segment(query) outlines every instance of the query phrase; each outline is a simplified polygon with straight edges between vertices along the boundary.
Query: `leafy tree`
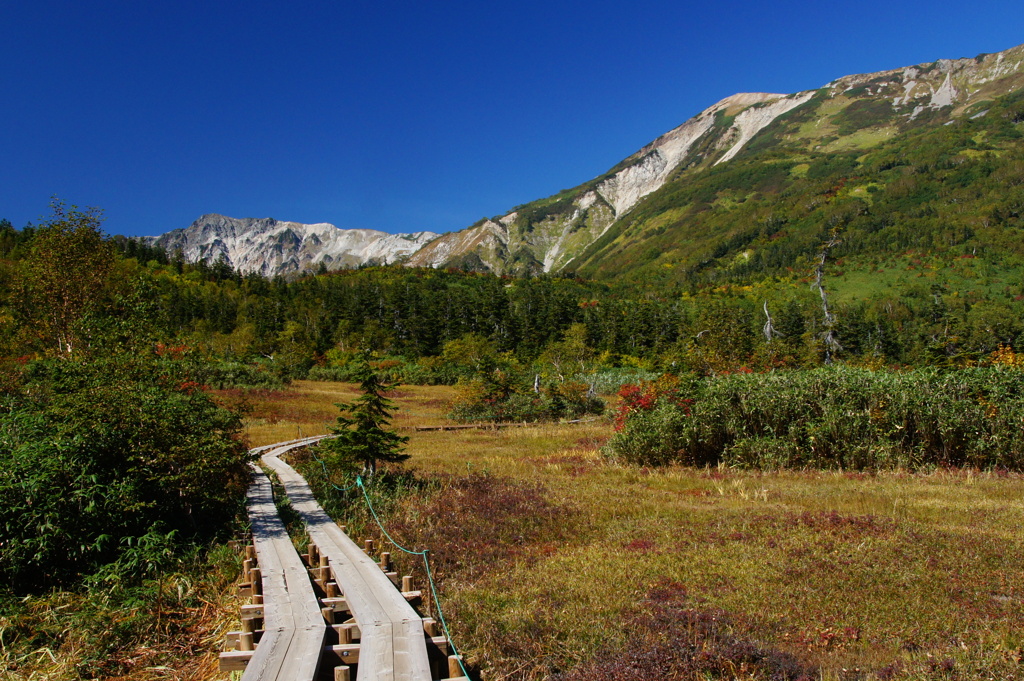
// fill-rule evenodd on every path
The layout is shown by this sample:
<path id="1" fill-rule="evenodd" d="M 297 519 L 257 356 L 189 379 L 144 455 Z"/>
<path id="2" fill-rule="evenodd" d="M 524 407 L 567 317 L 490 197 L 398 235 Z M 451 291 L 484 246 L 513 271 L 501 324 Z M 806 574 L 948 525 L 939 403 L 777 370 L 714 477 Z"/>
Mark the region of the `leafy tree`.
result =
<path id="1" fill-rule="evenodd" d="M 554 375 L 563 383 L 574 375 L 590 375 L 596 371 L 596 352 L 587 344 L 587 326 L 582 323 L 574 323 L 565 330 L 561 341 L 549 343 L 540 358 L 540 362 L 544 365 L 550 366 Z"/>
<path id="2" fill-rule="evenodd" d="M 30 252 L 23 263 L 22 280 L 21 312 L 27 327 L 33 330 L 46 349 L 60 356 L 69 357 L 78 349 L 81 336 L 80 321 L 88 312 L 96 307 L 114 263 L 113 247 L 100 230 L 101 215 L 96 209 L 79 210 L 76 206 L 67 207 L 56 199 L 52 204 L 53 216 L 50 221 L 36 230 Z"/>
<path id="3" fill-rule="evenodd" d="M 372 475 L 376 473 L 378 462 L 401 463 L 410 457 L 401 451 L 409 439 L 388 429 L 395 406 L 383 393 L 394 388 L 395 384 L 386 382 L 362 357 L 358 373 L 362 395 L 351 402 L 338 404 L 342 412 L 337 419 L 337 425 L 330 430 L 337 437 L 326 440 L 320 445 L 335 462 L 349 468 L 361 465 L 363 474 Z"/>

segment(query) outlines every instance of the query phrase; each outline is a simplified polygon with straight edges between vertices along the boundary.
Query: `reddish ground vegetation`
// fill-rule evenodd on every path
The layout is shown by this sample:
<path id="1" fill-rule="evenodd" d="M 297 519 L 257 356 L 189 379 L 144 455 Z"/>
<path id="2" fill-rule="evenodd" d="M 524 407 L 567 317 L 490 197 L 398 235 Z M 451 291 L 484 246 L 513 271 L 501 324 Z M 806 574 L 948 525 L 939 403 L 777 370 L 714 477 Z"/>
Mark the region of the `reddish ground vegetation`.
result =
<path id="1" fill-rule="evenodd" d="M 646 681 L 650 679 L 739 678 L 778 681 L 809 681 L 818 677 L 816 669 L 803 663 L 791 654 L 763 647 L 734 633 L 745 628 L 739 617 L 717 608 L 700 607 L 699 600 L 690 598 L 681 584 L 664 581 L 649 591 L 640 611 L 624 622 L 624 629 L 631 631 L 624 647 L 600 651 L 592 660 L 565 674 L 555 675 L 556 681 Z"/>

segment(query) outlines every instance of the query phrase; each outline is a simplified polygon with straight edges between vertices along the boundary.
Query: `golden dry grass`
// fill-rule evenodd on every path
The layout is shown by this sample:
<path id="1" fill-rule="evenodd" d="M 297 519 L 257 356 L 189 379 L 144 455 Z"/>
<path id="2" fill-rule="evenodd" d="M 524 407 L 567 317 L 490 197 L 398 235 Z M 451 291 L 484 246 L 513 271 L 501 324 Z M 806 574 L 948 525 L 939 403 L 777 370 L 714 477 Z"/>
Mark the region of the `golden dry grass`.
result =
<path id="1" fill-rule="evenodd" d="M 250 445 L 254 447 L 328 432 L 339 413 L 337 403 L 350 401 L 359 395 L 355 385 L 309 381 L 295 381 L 288 389 L 243 391 L 235 390 L 213 391 L 221 402 L 233 406 L 242 406 L 249 411 L 244 421 L 244 434 Z M 454 395 L 453 389 L 446 386 L 402 386 L 388 395 L 401 406 L 392 425 L 404 430 L 415 425 L 436 425 L 448 422 L 442 417 L 444 406 Z"/>
<path id="2" fill-rule="evenodd" d="M 548 678 L 554 670 L 584 663 L 627 643 L 623 619 L 642 608 L 646 593 L 666 580 L 679 585 L 696 608 L 714 608 L 730 614 L 735 635 L 763 647 L 791 653 L 821 678 L 1017 678 L 1024 641 L 1024 481 L 1021 476 L 970 472 L 900 473 L 779 472 L 673 468 L 654 471 L 608 464 L 596 449 L 610 434 L 611 425 L 601 421 L 582 425 L 546 425 L 498 430 L 409 432 L 410 466 L 423 475 L 486 473 L 544 486 L 551 502 L 572 509 L 562 540 L 527 559 L 496 567 L 477 580 L 448 580 L 445 591 L 463 649 L 482 667 L 485 678 Z M 249 426 L 254 445 L 312 432 L 338 401 L 355 395 L 349 385 L 298 383 L 292 390 L 301 398 L 284 400 L 299 418 Z M 439 423 L 441 404 L 452 395 L 449 387 L 403 387 L 396 396 L 398 426 Z M 274 410 L 272 399 L 260 409 Z"/>
<path id="3" fill-rule="evenodd" d="M 443 598 L 456 620 L 457 643 L 488 679 L 552 679 L 561 670 L 613 669 L 600 678 L 616 678 L 614 667 L 634 642 L 630 623 L 647 607 L 647 597 L 658 585 L 673 584 L 696 612 L 720 613 L 735 639 L 791 656 L 821 679 L 1024 678 L 1024 480 L 1021 476 L 948 470 L 927 474 L 794 471 L 769 473 L 723 469 L 641 469 L 607 463 L 597 451 L 612 431 L 605 420 L 581 425 L 541 425 L 509 429 L 418 432 L 410 427 L 443 423 L 443 408 L 454 392 L 448 387 L 402 386 L 393 397 L 400 409 L 393 423 L 409 436 L 409 465 L 419 476 L 488 474 L 524 484 L 542 484 L 548 501 L 566 510 L 554 541 L 542 535 L 525 541 L 509 562 L 447 577 Z M 296 381 L 288 390 L 250 394 L 246 432 L 253 446 L 325 432 L 338 412 L 335 403 L 357 396 L 353 385 Z M 767 678 L 739 665 L 731 676 L 717 672 L 705 678 Z M 409 515 L 397 510 L 386 521 L 409 528 Z M 409 495 L 409 503 L 425 508 L 426 493 Z"/>

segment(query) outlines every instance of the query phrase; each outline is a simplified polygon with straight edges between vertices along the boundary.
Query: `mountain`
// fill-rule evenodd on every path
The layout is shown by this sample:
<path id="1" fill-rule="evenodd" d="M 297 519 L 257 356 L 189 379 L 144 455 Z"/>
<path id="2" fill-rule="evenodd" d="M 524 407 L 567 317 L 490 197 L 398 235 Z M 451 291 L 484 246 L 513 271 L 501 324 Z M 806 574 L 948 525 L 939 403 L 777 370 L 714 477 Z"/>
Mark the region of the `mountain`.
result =
<path id="1" fill-rule="evenodd" d="M 182 248 L 187 258 L 214 260 L 224 254 L 235 267 L 270 274 L 294 273 L 324 263 L 331 269 L 371 262 L 403 261 L 410 266 L 457 267 L 507 274 L 574 272 L 597 278 L 624 277 L 693 280 L 699 270 L 704 280 L 714 280 L 713 273 L 766 261 L 762 241 L 770 239 L 773 268 L 798 267 L 822 243 L 821 223 L 835 220 L 838 207 L 884 221 L 915 219 L 898 212 L 882 214 L 890 186 L 904 186 L 904 173 L 916 174 L 932 191 L 934 164 L 907 161 L 927 149 L 965 163 L 1010 164 L 1020 147 L 1015 103 L 1024 85 L 1024 45 L 1001 52 L 839 78 L 818 89 L 791 94 L 746 93 L 729 96 L 647 145 L 604 174 L 584 184 L 452 233 L 391 235 L 365 230 L 339 230 L 331 226 L 205 216 L 188 228 L 157 237 L 156 243 L 171 249 Z"/>
<path id="2" fill-rule="evenodd" d="M 581 186 L 549 198 L 524 205 L 501 217 L 483 221 L 465 230 L 446 234 L 412 255 L 407 264 L 413 266 L 435 266 L 455 264 L 478 267 L 500 273 L 557 272 L 568 268 L 579 254 L 608 231 L 610 227 L 630 213 L 644 197 L 659 189 L 679 167 L 707 155 L 706 141 L 721 127 L 716 149 L 722 149 L 721 162 L 730 159 L 761 129 L 776 118 L 800 106 L 812 97 L 814 93 L 801 93 L 789 96 L 763 93 L 743 93 L 724 99 L 635 153 L 606 174 Z M 729 127 L 722 128 L 724 120 L 729 120 Z"/>
<path id="3" fill-rule="evenodd" d="M 241 272 L 254 272 L 268 276 L 293 274 L 317 268 L 321 263 L 331 270 L 369 264 L 389 264 L 406 257 L 437 237 L 435 233 L 423 231 L 409 234 L 391 234 L 367 229 L 341 229 L 327 223 L 307 224 L 280 221 L 270 218 L 256 219 L 252 218 L 238 219 L 216 214 L 206 214 L 184 229 L 179 229 L 149 239 L 149 243 L 164 248 L 172 253 L 181 251 L 185 259 L 191 262 L 203 260 L 213 264 L 222 258 Z"/>
<path id="4" fill-rule="evenodd" d="M 737 94 L 722 100 L 633 154 L 601 177 L 557 195 L 521 206 L 509 213 L 437 239 L 413 255 L 408 264 L 421 265 L 462 264 L 504 273 L 578 271 L 594 276 L 613 275 L 624 269 L 601 264 L 609 256 L 640 248 L 649 250 L 649 229 L 665 231 L 678 221 L 672 214 L 688 207 L 662 200 L 655 215 L 648 215 L 641 226 L 635 219 L 639 208 L 655 199 L 656 194 L 695 183 L 702 176 L 758 154 L 763 161 L 781 158 L 806 162 L 818 157 L 870 150 L 917 129 L 942 126 L 958 120 L 984 117 L 987 103 L 1020 90 L 1024 82 L 1024 45 L 999 53 L 967 59 L 947 60 L 875 73 L 846 76 L 817 89 L 788 95 L 759 93 Z"/>

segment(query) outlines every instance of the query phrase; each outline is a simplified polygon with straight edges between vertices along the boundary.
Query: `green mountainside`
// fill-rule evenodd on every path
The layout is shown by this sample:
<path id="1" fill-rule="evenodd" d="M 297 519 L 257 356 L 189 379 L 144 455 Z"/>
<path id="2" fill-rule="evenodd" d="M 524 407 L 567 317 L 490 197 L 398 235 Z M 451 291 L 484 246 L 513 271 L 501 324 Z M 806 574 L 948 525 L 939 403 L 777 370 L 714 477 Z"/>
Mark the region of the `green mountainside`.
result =
<path id="1" fill-rule="evenodd" d="M 599 279 L 631 280 L 649 286 L 665 283 L 690 287 L 751 283 L 769 277 L 808 277 L 826 242 L 837 241 L 829 256 L 844 258 L 845 278 L 835 286 L 868 291 L 917 279 L 934 280 L 938 274 L 978 280 L 980 268 L 991 274 L 1013 271 L 1017 267 L 1022 171 L 1024 52 L 1023 46 L 995 54 L 841 78 L 818 90 L 791 95 L 745 94 L 723 100 L 590 182 L 439 239 L 412 256 L 410 264 L 456 265 L 504 273 L 571 272 Z M 968 268 L 960 256 L 977 257 Z"/>

